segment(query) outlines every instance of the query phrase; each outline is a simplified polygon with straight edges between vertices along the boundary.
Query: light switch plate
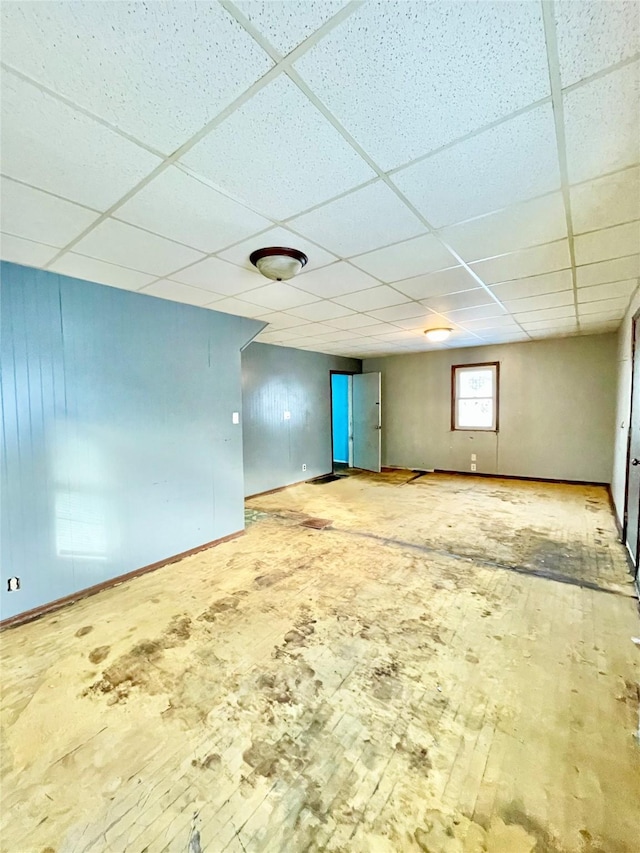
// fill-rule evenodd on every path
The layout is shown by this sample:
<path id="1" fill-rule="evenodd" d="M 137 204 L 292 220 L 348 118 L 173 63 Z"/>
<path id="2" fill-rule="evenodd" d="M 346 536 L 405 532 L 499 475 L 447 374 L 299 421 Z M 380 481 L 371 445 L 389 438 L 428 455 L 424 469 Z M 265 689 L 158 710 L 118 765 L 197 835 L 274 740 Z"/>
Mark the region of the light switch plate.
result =
<path id="1" fill-rule="evenodd" d="M 232 415 L 232 423 L 235 424 L 239 424 L 239 412 L 233 412 Z"/>
<path id="2" fill-rule="evenodd" d="M 291 415 L 290 411 L 284 411 L 284 420 L 289 420 L 291 419 Z"/>

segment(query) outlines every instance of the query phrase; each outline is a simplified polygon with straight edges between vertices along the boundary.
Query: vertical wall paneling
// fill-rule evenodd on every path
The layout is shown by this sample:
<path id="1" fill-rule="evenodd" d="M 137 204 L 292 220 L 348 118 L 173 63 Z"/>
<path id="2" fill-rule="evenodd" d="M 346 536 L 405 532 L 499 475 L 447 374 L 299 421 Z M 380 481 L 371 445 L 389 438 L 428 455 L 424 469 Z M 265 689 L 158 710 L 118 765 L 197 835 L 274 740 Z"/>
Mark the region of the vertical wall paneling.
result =
<path id="1" fill-rule="evenodd" d="M 243 528 L 242 426 L 232 424 L 232 411 L 241 411 L 240 350 L 262 327 L 262 323 L 11 264 L 1 264 L 3 459 L 1 601 L 3 619 L 229 534 Z M 21 591 L 8 593 L 7 576 L 21 577 Z"/>
<path id="2" fill-rule="evenodd" d="M 328 473 L 332 470 L 331 447 L 331 397 L 330 370 L 360 373 L 361 361 L 254 342 L 242 352 L 244 428 L 245 494 L 251 495 Z"/>

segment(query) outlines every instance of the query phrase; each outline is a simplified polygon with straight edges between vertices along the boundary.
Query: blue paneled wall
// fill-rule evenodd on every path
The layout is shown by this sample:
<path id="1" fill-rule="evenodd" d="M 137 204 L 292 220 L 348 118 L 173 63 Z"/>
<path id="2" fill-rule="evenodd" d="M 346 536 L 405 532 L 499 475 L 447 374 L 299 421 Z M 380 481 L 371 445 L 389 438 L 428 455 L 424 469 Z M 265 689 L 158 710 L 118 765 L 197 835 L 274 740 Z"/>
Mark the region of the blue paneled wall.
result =
<path id="1" fill-rule="evenodd" d="M 3 419 L 0 594 L 2 619 L 243 529 L 242 426 L 232 424 L 232 412 L 241 412 L 240 349 L 262 328 L 262 323 L 74 279 L 3 262 L 1 266 L 2 358 L 2 415 Z M 19 592 L 7 592 L 7 578 L 16 575 L 22 580 Z"/>
<path id="2" fill-rule="evenodd" d="M 331 443 L 331 394 L 330 371 L 338 370 L 361 373 L 361 361 L 354 359 L 252 342 L 242 353 L 244 428 L 245 491 L 248 496 L 332 472 Z"/>

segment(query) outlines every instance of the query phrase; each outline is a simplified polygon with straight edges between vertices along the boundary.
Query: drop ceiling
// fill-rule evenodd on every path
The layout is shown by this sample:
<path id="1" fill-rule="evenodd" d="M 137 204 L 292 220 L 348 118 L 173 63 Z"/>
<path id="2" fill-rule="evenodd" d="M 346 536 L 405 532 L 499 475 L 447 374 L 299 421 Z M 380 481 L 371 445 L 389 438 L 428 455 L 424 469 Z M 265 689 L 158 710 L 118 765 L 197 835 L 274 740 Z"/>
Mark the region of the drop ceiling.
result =
<path id="1" fill-rule="evenodd" d="M 611 331 L 617 328 L 638 285 L 640 238 L 640 6 L 635 2 L 466 2 L 2 3 L 2 257 L 10 261 L 208 309 L 258 318 L 267 323 L 259 341 L 358 357 Z M 265 280 L 249 265 L 250 252 L 265 245 L 292 245 L 310 256 L 304 272 L 285 284 Z M 446 344 L 428 344 L 422 330 L 443 325 L 454 329 Z"/>

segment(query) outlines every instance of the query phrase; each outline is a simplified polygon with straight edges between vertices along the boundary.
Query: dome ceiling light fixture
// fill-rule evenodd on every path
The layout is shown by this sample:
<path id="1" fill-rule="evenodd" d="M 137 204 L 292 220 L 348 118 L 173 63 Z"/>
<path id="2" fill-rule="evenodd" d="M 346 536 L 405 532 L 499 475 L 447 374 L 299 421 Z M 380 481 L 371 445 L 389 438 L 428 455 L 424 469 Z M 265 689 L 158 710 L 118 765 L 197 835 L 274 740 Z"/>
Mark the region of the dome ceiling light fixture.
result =
<path id="1" fill-rule="evenodd" d="M 424 333 L 428 340 L 435 343 L 441 342 L 447 339 L 454 329 L 446 327 L 439 327 L 425 330 Z"/>
<path id="2" fill-rule="evenodd" d="M 251 263 L 267 278 L 278 281 L 285 281 L 294 277 L 308 262 L 308 257 L 302 252 L 296 249 L 284 247 L 266 247 L 253 251 L 250 256 Z"/>

